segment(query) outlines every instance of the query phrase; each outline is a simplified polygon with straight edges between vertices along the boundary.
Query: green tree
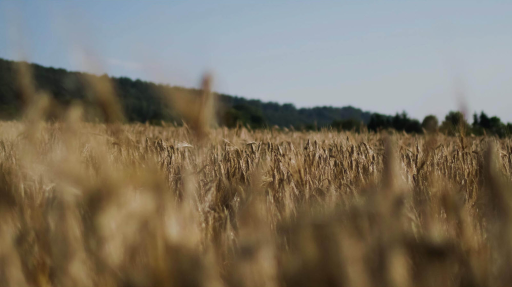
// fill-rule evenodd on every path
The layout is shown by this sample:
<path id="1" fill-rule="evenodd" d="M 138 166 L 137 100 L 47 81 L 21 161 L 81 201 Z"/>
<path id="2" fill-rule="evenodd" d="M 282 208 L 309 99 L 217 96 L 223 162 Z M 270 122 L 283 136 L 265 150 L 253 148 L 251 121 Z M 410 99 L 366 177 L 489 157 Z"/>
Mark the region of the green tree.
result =
<path id="1" fill-rule="evenodd" d="M 390 117 L 388 116 L 377 113 L 375 113 L 371 115 L 370 120 L 368 124 L 368 129 L 373 131 L 377 131 L 390 128 L 392 127 L 392 123 Z"/>
<path id="2" fill-rule="evenodd" d="M 345 120 L 334 120 L 331 125 L 331 127 L 337 129 L 337 130 L 350 131 L 354 131 L 359 133 L 364 125 L 361 121 L 353 119 L 349 119 Z"/>
<path id="3" fill-rule="evenodd" d="M 482 135 L 486 134 L 491 135 L 495 135 L 501 138 L 509 135 L 508 128 L 504 123 L 502 123 L 500 118 L 495 116 L 489 117 L 482 111 L 479 117 L 474 113 L 472 126 L 473 128 L 473 133 L 476 135 Z"/>
<path id="4" fill-rule="evenodd" d="M 437 117 L 434 115 L 428 115 L 423 119 L 422 123 L 422 127 L 425 131 L 429 133 L 433 133 L 437 131 L 439 127 L 439 123 Z"/>
<path id="5" fill-rule="evenodd" d="M 261 110 L 256 107 L 244 104 L 238 104 L 227 110 L 224 116 L 224 124 L 229 127 L 234 127 L 239 124 L 246 125 L 252 128 L 263 128 L 266 124 L 265 120 L 262 114 Z"/>
<path id="6" fill-rule="evenodd" d="M 440 130 L 448 135 L 456 135 L 462 133 L 467 135 L 470 131 L 470 127 L 462 113 L 458 111 L 450 111 L 445 117 L 445 119 L 441 125 Z"/>

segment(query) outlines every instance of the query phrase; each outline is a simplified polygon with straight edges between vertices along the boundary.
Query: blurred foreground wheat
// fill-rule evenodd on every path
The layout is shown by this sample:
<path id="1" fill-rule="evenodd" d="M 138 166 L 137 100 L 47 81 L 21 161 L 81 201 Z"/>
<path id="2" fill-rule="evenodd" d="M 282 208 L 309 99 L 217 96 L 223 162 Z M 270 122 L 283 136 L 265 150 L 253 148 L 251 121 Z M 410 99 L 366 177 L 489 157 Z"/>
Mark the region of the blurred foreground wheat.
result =
<path id="1" fill-rule="evenodd" d="M 210 76 L 204 76 L 201 95 L 163 95 L 190 125 L 179 127 L 127 124 L 115 94 L 115 87 L 105 78 L 85 78 L 106 124 L 85 123 L 82 105 L 76 103 L 65 109 L 55 110 L 51 96 L 34 88 L 29 69 L 21 67 L 18 72 L 20 91 L 25 108 L 25 118 L 19 122 L 0 122 L 0 286 L 387 286 L 508 286 L 512 276 L 508 269 L 512 264 L 512 142 L 491 137 L 449 137 L 436 133 L 420 136 L 365 133 L 341 133 L 330 130 L 303 132 L 275 129 L 259 130 L 215 128 L 215 103 Z M 49 114 L 59 115 L 57 122 L 44 122 Z"/>
<path id="2" fill-rule="evenodd" d="M 511 141 L 492 138 L 452 138 L 441 135 L 421 136 L 340 133 L 332 131 L 304 132 L 271 130 L 217 129 L 209 131 L 208 140 L 199 141 L 188 127 L 158 127 L 145 125 L 89 124 L 80 121 L 80 108 L 69 110 L 64 120 L 58 123 L 0 122 L 0 286 L 508 286 L 512 280 L 512 254 Z"/>

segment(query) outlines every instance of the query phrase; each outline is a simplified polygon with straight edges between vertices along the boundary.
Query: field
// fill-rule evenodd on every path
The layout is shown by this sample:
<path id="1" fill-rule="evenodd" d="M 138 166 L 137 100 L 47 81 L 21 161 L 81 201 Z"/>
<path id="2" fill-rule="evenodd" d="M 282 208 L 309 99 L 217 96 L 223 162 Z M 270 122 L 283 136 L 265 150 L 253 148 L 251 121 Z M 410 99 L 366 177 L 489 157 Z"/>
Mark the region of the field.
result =
<path id="1" fill-rule="evenodd" d="M 199 141 L 188 127 L 81 123 L 71 111 L 63 123 L 44 123 L 33 121 L 0 123 L 0 286 L 505 286 L 512 282 L 512 214 L 510 181 L 512 173 L 511 141 L 486 137 L 449 137 L 439 134 L 413 136 L 401 134 L 341 133 L 333 131 L 303 132 L 274 129 L 252 131 L 244 129 L 212 129 Z"/>

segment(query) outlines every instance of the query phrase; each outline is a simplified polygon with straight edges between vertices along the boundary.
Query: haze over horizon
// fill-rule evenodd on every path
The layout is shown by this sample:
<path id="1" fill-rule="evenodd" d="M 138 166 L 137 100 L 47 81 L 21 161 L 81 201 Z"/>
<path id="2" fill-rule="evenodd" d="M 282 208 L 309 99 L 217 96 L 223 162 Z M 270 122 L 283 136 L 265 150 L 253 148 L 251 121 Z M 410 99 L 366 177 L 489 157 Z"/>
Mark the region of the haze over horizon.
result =
<path id="1" fill-rule="evenodd" d="M 196 86 L 205 70 L 215 74 L 215 90 L 228 94 L 282 103 L 293 103 L 298 107 L 351 105 L 365 110 L 387 114 L 405 111 L 411 116 L 421 120 L 426 114 L 436 114 L 441 120 L 447 112 L 467 105 L 469 113 L 484 111 L 489 115 L 496 115 L 506 122 L 512 121 L 508 108 L 512 106 L 512 59 L 508 54 L 512 51 L 511 20 L 512 4 L 499 1 L 480 3 L 465 1 L 431 1 L 427 3 L 406 3 L 399 1 L 359 4 L 321 1 L 240 3 L 235 1 L 194 1 L 167 3 L 158 1 L 136 2 L 27 2 L 2 1 L 0 5 L 0 57 L 13 60 L 25 60 L 46 66 L 123 76 L 188 87 Z M 101 66 L 83 65 L 77 57 L 81 50 L 92 54 Z"/>

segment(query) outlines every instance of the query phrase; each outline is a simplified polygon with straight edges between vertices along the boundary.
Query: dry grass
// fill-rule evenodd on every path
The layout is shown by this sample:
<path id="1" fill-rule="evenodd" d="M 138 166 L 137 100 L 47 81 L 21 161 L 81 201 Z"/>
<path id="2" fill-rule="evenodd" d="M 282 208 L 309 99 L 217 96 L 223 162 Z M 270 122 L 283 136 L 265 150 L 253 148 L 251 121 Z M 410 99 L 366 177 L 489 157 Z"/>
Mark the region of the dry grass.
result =
<path id="1" fill-rule="evenodd" d="M 191 124 L 184 127 L 126 125 L 111 84 L 107 81 L 88 82 L 107 124 L 84 123 L 80 104 L 59 112 L 60 120 L 55 123 L 43 122 L 53 106 L 50 96 L 33 88 L 29 69 L 19 69 L 20 86 L 26 107 L 24 122 L 0 122 L 0 286 L 372 286 L 508 286 L 512 276 L 508 269 L 512 264 L 512 197 L 511 188 L 512 150 L 511 141 L 485 137 L 454 138 L 438 134 L 423 136 L 339 133 L 334 131 L 302 132 L 283 130 L 211 129 L 214 106 L 210 77 L 206 75 L 203 85 L 204 94 L 198 98 L 177 96 L 168 99 Z"/>
<path id="2" fill-rule="evenodd" d="M 78 109 L 71 109 L 61 123 L 0 122 L 0 286 L 507 286 L 511 281 L 512 248 L 511 141 L 491 138 L 452 138 L 441 135 L 421 136 L 340 133 L 331 131 L 305 132 L 271 130 L 219 129 L 208 131 L 207 140 L 198 140 L 192 129 L 141 125 L 107 125 L 82 123 Z"/>

